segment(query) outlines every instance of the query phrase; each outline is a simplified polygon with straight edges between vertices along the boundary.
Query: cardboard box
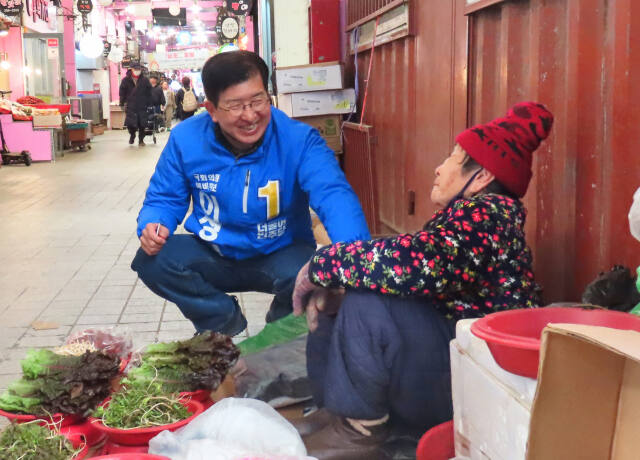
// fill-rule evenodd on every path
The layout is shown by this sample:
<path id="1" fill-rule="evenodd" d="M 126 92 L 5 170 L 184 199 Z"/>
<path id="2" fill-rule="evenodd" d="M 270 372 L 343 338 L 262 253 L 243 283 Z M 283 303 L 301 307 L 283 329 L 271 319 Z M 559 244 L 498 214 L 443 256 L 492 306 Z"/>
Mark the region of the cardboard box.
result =
<path id="1" fill-rule="evenodd" d="M 276 83 L 278 92 L 283 94 L 290 93 L 337 89 L 343 89 L 343 66 L 338 62 L 330 62 L 307 65 L 278 68 L 276 68 Z"/>
<path id="2" fill-rule="evenodd" d="M 326 116 L 308 117 L 303 117 L 296 119 L 311 126 L 318 130 L 320 134 L 325 140 L 329 148 L 333 150 L 336 153 L 342 153 L 342 142 L 341 129 L 342 117 L 339 115 L 324 115 Z"/>
<path id="3" fill-rule="evenodd" d="M 543 332 L 538 388 L 532 410 L 527 460 L 637 460 L 640 456 L 640 436 L 636 433 L 640 427 L 640 333 L 593 326 L 556 324 L 548 326 Z"/>
<path id="4" fill-rule="evenodd" d="M 278 94 L 278 108 L 283 111 L 289 116 L 294 118 L 301 117 L 334 114 L 346 114 L 355 111 L 355 106 L 356 102 L 354 89 L 345 89 L 343 90 L 337 90 L 284 94 Z"/>
<path id="5" fill-rule="evenodd" d="M 33 126 L 36 128 L 48 128 L 61 127 L 62 123 L 62 118 L 60 112 L 55 114 L 45 115 L 33 114 Z"/>

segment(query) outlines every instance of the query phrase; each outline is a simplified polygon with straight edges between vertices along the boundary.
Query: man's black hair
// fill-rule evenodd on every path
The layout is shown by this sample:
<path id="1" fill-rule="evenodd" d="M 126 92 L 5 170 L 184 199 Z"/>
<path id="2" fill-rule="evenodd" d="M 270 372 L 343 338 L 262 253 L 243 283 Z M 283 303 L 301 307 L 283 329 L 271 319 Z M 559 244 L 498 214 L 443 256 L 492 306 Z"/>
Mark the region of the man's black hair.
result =
<path id="1" fill-rule="evenodd" d="M 260 75 L 265 91 L 268 91 L 268 76 L 269 72 L 266 64 L 258 54 L 247 51 L 233 51 L 215 55 L 208 59 L 204 65 L 202 71 L 202 80 L 206 97 L 210 101 L 217 107 L 221 93 L 230 87 L 247 81 L 255 75 Z"/>

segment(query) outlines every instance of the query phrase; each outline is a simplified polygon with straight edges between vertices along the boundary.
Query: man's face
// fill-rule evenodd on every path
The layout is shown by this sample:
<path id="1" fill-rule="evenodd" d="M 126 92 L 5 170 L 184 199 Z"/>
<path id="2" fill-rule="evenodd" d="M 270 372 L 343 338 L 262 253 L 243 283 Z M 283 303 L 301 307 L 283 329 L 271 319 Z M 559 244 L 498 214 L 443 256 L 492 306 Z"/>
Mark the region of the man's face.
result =
<path id="1" fill-rule="evenodd" d="M 221 93 L 219 99 L 217 107 L 208 100 L 205 105 L 213 120 L 219 124 L 221 129 L 231 144 L 238 149 L 247 149 L 254 145 L 263 135 L 269 125 L 271 113 L 268 95 L 264 88 L 260 75 L 256 74 L 246 81 L 230 87 Z"/>
<path id="2" fill-rule="evenodd" d="M 151 77 L 150 80 L 151 85 L 154 87 L 157 85 L 157 79 L 155 77 Z"/>

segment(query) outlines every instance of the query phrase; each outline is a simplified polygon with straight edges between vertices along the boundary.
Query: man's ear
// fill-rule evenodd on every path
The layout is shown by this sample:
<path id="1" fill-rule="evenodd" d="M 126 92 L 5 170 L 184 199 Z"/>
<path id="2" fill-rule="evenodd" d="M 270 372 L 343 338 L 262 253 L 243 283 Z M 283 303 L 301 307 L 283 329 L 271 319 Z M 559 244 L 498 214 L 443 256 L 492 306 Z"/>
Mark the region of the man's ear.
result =
<path id="1" fill-rule="evenodd" d="M 489 184 L 495 180 L 495 175 L 489 171 L 483 168 L 476 176 L 473 181 L 469 186 L 468 190 L 474 195 L 479 192 L 486 188 Z"/>
<path id="2" fill-rule="evenodd" d="M 218 122 L 217 117 L 217 110 L 213 103 L 209 100 L 205 100 L 204 105 L 205 108 L 210 115 L 212 119 L 214 122 Z"/>

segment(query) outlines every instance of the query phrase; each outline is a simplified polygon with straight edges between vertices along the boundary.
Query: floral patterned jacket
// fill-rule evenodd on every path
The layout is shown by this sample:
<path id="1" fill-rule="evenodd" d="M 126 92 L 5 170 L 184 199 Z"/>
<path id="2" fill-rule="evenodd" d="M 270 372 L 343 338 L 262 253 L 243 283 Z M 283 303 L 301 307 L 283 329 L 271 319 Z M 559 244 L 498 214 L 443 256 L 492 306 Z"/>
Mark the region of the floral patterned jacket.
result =
<path id="1" fill-rule="evenodd" d="M 315 284 L 330 288 L 344 287 L 371 291 L 386 295 L 421 296 L 431 300 L 434 306 L 448 317 L 457 319 L 483 316 L 492 312 L 509 309 L 533 307 L 538 304 L 537 287 L 532 270 L 532 258 L 524 237 L 525 209 L 519 201 L 501 195 L 485 194 L 466 199 L 459 199 L 447 208 L 436 213 L 420 232 L 373 240 L 334 244 L 318 250 L 310 262 L 309 277 Z"/>

